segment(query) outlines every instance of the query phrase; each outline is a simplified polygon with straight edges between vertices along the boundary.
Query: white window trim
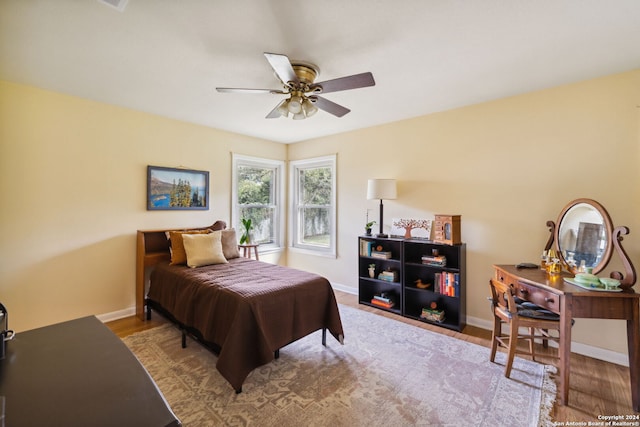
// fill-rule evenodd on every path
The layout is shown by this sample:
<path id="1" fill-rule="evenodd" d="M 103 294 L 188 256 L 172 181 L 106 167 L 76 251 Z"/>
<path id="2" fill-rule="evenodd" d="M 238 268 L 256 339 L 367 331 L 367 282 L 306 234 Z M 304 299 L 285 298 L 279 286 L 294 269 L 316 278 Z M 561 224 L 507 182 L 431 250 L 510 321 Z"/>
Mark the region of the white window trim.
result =
<path id="1" fill-rule="evenodd" d="M 261 245 L 260 250 L 261 253 L 266 253 L 282 251 L 284 249 L 285 241 L 284 233 L 285 231 L 285 190 L 284 161 L 255 157 L 232 153 L 231 214 L 231 226 L 240 222 L 237 203 L 237 171 L 238 165 L 244 165 L 271 168 L 276 169 L 276 180 L 275 187 L 278 194 L 276 194 L 276 203 L 278 207 L 275 213 L 276 229 L 275 244 Z M 236 232 L 242 232 L 239 228 Z"/>
<path id="2" fill-rule="evenodd" d="M 337 241 L 336 243 L 337 229 L 337 157 L 335 154 L 327 156 L 291 161 L 289 163 L 289 214 L 290 218 L 288 232 L 289 239 L 288 244 L 289 250 L 301 253 L 334 258 L 337 258 Z M 331 212 L 330 248 L 320 248 L 309 245 L 296 245 L 298 225 L 298 217 L 296 209 L 298 193 L 298 181 L 296 177 L 296 172 L 298 168 L 329 166 L 332 168 L 332 189 Z"/>

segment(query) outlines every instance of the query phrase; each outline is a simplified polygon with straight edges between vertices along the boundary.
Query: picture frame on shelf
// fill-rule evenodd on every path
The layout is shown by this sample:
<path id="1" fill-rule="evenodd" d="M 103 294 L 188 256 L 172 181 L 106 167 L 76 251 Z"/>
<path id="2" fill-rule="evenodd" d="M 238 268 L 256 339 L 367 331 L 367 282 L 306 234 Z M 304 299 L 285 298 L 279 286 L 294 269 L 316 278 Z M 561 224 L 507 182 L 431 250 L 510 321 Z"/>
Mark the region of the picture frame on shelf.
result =
<path id="1" fill-rule="evenodd" d="M 174 168 L 148 165 L 147 170 L 147 210 L 209 210 L 209 172 L 205 171 L 179 168 Z"/>
<path id="2" fill-rule="evenodd" d="M 411 238 L 429 240 L 431 236 L 432 221 L 428 219 L 395 218 L 393 218 L 390 234 L 393 237 Z"/>

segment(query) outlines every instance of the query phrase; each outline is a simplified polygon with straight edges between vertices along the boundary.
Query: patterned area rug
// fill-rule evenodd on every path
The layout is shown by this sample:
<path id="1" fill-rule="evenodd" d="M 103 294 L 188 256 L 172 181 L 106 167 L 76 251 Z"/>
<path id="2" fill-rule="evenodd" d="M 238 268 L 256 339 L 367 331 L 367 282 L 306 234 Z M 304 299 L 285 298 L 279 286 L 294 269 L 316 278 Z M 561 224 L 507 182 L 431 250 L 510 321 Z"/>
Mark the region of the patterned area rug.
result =
<path id="1" fill-rule="evenodd" d="M 180 333 L 173 325 L 164 325 L 123 339 L 150 373 L 175 413 L 185 426 L 382 426 L 536 426 L 549 424 L 549 413 L 555 399 L 556 388 L 549 376 L 555 369 L 516 357 L 510 379 L 503 377 L 505 354 L 499 352 L 496 365 L 488 361 L 490 349 L 360 310 L 339 305 L 346 337 L 344 347 L 328 334 L 326 347 L 321 346 L 321 333 L 317 332 L 282 349 L 278 359 L 253 371 L 244 383 L 242 394 L 237 394 L 215 369 L 216 356 L 197 343 L 189 340 L 187 350 L 180 347 Z"/>

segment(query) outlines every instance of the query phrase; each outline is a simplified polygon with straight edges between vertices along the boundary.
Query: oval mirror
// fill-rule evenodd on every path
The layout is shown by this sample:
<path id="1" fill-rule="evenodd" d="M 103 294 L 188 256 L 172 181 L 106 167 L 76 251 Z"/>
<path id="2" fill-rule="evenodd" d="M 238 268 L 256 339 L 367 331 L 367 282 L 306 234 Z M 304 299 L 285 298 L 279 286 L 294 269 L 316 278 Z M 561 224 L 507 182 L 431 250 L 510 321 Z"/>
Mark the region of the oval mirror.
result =
<path id="1" fill-rule="evenodd" d="M 594 275 L 605 269 L 610 259 L 613 248 L 612 241 L 613 226 L 609 215 L 602 205 L 592 199 L 576 199 L 568 204 L 560 213 L 555 230 L 555 241 L 558 255 L 571 273 L 575 274 L 580 271 L 581 267 L 592 268 Z"/>

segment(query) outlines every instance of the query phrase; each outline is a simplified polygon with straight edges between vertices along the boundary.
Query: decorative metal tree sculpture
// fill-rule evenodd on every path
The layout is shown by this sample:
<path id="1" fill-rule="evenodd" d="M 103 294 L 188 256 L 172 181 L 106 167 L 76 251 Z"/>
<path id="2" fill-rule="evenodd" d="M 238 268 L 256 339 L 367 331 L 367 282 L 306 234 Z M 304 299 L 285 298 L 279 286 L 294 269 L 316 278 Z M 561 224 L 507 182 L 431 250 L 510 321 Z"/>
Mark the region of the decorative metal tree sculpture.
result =
<path id="1" fill-rule="evenodd" d="M 426 230 L 430 230 L 430 220 L 401 219 L 393 222 L 393 225 L 396 227 L 405 229 L 405 233 L 404 238 L 408 239 L 412 237 L 410 232 L 415 228 L 422 228 Z"/>

